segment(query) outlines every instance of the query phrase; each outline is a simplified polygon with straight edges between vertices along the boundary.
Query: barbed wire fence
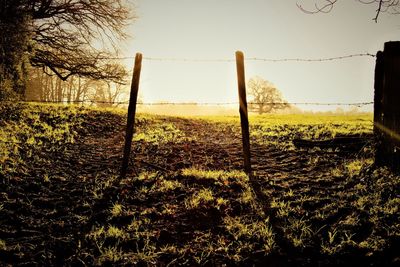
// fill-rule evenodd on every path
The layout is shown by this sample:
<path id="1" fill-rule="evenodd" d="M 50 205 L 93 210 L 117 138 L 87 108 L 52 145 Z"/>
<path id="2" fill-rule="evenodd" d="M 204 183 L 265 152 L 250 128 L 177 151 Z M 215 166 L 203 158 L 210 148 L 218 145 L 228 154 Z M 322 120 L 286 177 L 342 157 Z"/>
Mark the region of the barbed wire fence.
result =
<path id="1" fill-rule="evenodd" d="M 356 53 L 352 54 L 345 55 L 332 57 L 318 58 L 271 58 L 253 57 L 249 57 L 244 60 L 247 61 L 258 61 L 278 63 L 279 62 L 323 62 L 330 61 L 341 60 L 360 57 L 368 57 L 375 58 L 376 55 L 369 53 Z M 143 57 L 143 60 L 151 61 L 168 62 L 191 62 L 195 63 L 198 62 L 210 63 L 215 62 L 215 63 L 220 62 L 235 62 L 235 59 L 223 58 L 204 59 L 198 58 L 186 58 L 164 57 Z M 121 57 L 103 58 L 99 58 L 102 59 L 122 60 L 129 59 L 133 59 L 136 57 Z"/>
<path id="2" fill-rule="evenodd" d="M 138 84 L 136 87 L 134 102 L 135 110 L 137 105 L 148 106 L 175 105 L 216 105 L 220 106 L 239 105 L 240 109 L 244 154 L 249 164 L 245 164 L 246 173 L 250 170 L 250 153 L 245 151 L 245 139 L 249 140 L 248 131 L 248 120 L 242 120 L 243 110 L 243 105 L 246 109 L 245 115 L 247 118 L 247 104 L 252 105 L 283 105 L 281 104 L 297 106 L 302 105 L 327 106 L 353 106 L 360 107 L 373 105 L 374 111 L 374 132 L 378 133 L 385 137 L 383 143 L 377 149 L 382 159 L 378 160 L 380 156 L 376 156 L 378 163 L 385 165 L 395 166 L 400 169 L 400 156 L 398 148 L 400 145 L 400 131 L 396 125 L 399 125 L 397 121 L 400 116 L 399 106 L 395 99 L 398 99 L 399 74 L 398 57 L 400 49 L 400 42 L 386 42 L 384 52 L 379 51 L 376 55 L 369 53 L 356 53 L 331 57 L 317 58 L 275 58 L 253 57 L 244 58 L 242 52 L 236 51 L 236 59 L 228 58 L 212 58 L 208 59 L 196 58 L 152 57 L 144 57 L 138 52 L 135 57 L 96 58 L 99 60 L 127 60 L 135 58 L 135 66 L 134 75 L 136 70 L 138 58 L 140 58 L 139 73 L 140 76 L 141 61 L 170 62 L 214 63 L 236 62 L 237 73 L 238 77 L 239 96 L 240 98 L 238 102 L 201 102 L 197 103 L 177 102 L 165 102 L 155 103 L 137 102 L 137 98 Z M 355 58 L 375 58 L 375 62 L 374 101 L 354 102 L 331 102 L 327 103 L 319 102 L 283 102 L 277 103 L 271 102 L 247 102 L 244 96 L 244 102 L 241 95 L 246 96 L 245 92 L 244 69 L 244 62 L 260 62 L 283 63 L 291 62 L 308 63 L 317 63 L 348 60 Z M 59 101 L 46 101 L 31 99 L 26 99 L 21 102 L 50 103 L 56 103 L 79 104 L 77 103 L 124 105 L 129 105 L 128 112 L 128 122 L 129 120 L 129 109 L 131 105 L 131 101 L 108 101 L 89 99 L 67 101 L 63 100 Z M 247 134 L 244 133 L 244 124 L 247 124 Z M 389 60 L 383 64 L 383 58 L 387 58 Z M 124 160 L 129 159 L 129 152 L 126 158 L 124 154 Z M 382 121 L 383 115 L 388 118 Z M 384 79 L 388 81 L 383 82 Z"/>
<path id="3" fill-rule="evenodd" d="M 253 102 L 249 101 L 248 104 L 251 105 L 291 105 L 298 106 L 296 105 L 305 106 L 350 106 L 361 107 L 375 104 L 372 102 L 351 102 L 347 103 L 341 102 L 284 102 Z M 62 104 L 103 104 L 124 105 L 128 105 L 130 101 L 111 101 L 89 100 L 73 100 L 69 101 L 65 100 L 58 101 L 50 100 L 47 101 L 43 100 L 20 100 L 16 101 L 10 100 L 1 100 L 0 102 L 8 102 L 37 103 Z M 166 106 L 170 105 L 177 106 L 181 105 L 184 106 L 224 106 L 239 105 L 239 102 L 137 102 L 137 105 L 144 106 Z"/>
<path id="4" fill-rule="evenodd" d="M 135 63 L 134 76 L 137 66 L 140 73 L 142 59 L 146 61 L 163 62 L 181 62 L 204 63 L 222 63 L 226 62 L 230 63 L 235 62 L 238 73 L 239 101 L 229 102 L 156 102 L 149 103 L 137 101 L 138 84 L 136 85 L 133 101 L 136 110 L 136 105 L 143 106 L 158 106 L 175 105 L 198 106 L 221 106 L 238 105 L 240 109 L 243 145 L 245 164 L 244 163 L 245 171 L 250 174 L 251 170 L 250 163 L 250 154 L 249 143 L 246 151 L 246 140 L 249 142 L 247 110 L 247 105 L 286 105 L 299 106 L 303 105 L 324 106 L 349 106 L 362 107 L 372 105 L 374 106 L 374 132 L 380 132 L 384 135 L 397 137 L 399 130 L 392 127 L 393 125 L 387 122 L 380 122 L 377 115 L 389 112 L 384 108 L 394 110 L 398 113 L 398 104 L 393 102 L 395 97 L 385 106 L 382 99 L 383 93 L 383 88 L 394 95 L 399 94 L 394 92 L 392 84 L 398 86 L 398 80 L 393 73 L 399 73 L 393 70 L 399 67 L 387 66 L 382 64 L 383 52 L 379 51 L 376 55 L 369 53 L 356 53 L 331 57 L 317 58 L 275 58 L 253 57 L 244 58 L 242 52 L 236 51 L 236 59 L 228 58 L 211 58 L 207 59 L 201 58 L 150 57 L 144 57 L 138 52 L 135 57 L 124 57 L 104 58 L 104 60 L 127 60 L 135 58 Z M 244 70 L 244 62 L 260 62 L 283 63 L 291 62 L 308 63 L 317 63 L 348 60 L 355 58 L 366 58 L 375 59 L 375 83 L 373 87 L 375 91 L 374 101 L 346 102 L 253 102 L 246 102 L 246 95 L 242 96 L 245 91 Z M 122 105 L 128 105 L 128 118 L 127 133 L 129 126 L 129 120 L 134 121 L 134 114 L 133 119 L 129 117 L 129 112 L 132 101 L 132 89 L 130 101 L 108 101 L 91 99 L 73 100 L 53 100 L 47 101 L 31 99 L 22 100 L 21 102 L 46 103 L 80 104 L 99 104 Z M 400 156 L 396 151 L 392 153 L 392 147 L 400 147 L 400 141 L 394 138 L 386 138 L 387 144 L 378 148 L 384 151 L 391 151 L 383 153 L 384 158 L 390 158 L 389 163 L 384 160 L 384 165 L 391 164 L 396 161 L 396 166 L 400 165 Z M 385 51 L 387 50 L 387 58 L 394 59 L 400 48 L 400 42 L 389 42 L 385 44 Z M 382 82 L 383 78 L 383 69 L 390 68 L 388 79 L 392 82 L 387 86 Z M 124 155 L 124 162 L 128 160 L 130 152 Z M 390 121 L 397 121 L 396 116 Z M 139 57 L 141 64 L 137 65 Z M 245 116 L 242 115 L 245 107 Z M 132 139 L 126 137 L 126 141 Z M 135 80 L 138 83 L 139 77 Z M 392 51 L 397 50 L 396 54 Z"/>
<path id="5" fill-rule="evenodd" d="M 376 55 L 369 53 L 356 53 L 341 56 L 318 58 L 274 58 L 252 57 L 245 58 L 245 62 L 269 62 L 274 63 L 297 62 L 313 63 L 343 60 L 354 58 L 375 58 Z M 372 101 L 368 102 L 353 102 L 349 103 L 335 102 L 273 102 L 275 103 L 267 102 L 248 102 L 249 105 L 281 105 L 283 104 L 295 106 L 348 106 L 361 107 L 370 105 L 374 105 Z M 66 104 L 96 104 L 119 105 L 128 105 L 130 101 L 109 101 L 85 99 L 86 100 L 48 100 L 26 99 L 18 102 Z M 204 59 L 198 58 L 186 58 L 164 57 L 143 57 L 142 59 L 147 61 L 168 62 L 180 62 L 203 63 L 233 62 L 237 61 L 235 59 L 221 58 Z M 203 106 L 223 106 L 238 105 L 239 102 L 167 102 L 138 102 L 137 105 L 144 106 L 161 106 L 172 105 L 179 106 L 177 105 L 188 106 L 192 105 Z M 97 58 L 100 60 L 121 60 L 134 59 L 134 56 L 129 56 L 125 57 Z M 0 102 L 11 102 L 13 101 L 0 100 Z"/>

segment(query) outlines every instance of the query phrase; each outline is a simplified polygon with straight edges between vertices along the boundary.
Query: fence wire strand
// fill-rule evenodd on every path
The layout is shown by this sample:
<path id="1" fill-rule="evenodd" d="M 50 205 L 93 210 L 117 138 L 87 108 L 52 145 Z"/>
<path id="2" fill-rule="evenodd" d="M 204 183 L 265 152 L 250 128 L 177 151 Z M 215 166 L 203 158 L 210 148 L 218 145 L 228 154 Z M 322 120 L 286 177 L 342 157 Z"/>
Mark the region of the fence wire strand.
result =
<path id="1" fill-rule="evenodd" d="M 265 58 L 253 57 L 245 58 L 245 61 L 278 62 L 324 62 L 328 61 L 341 60 L 358 57 L 376 57 L 376 55 L 369 53 L 358 53 L 341 56 L 321 58 Z M 259 102 L 248 102 L 249 105 L 303 105 L 326 106 L 357 106 L 359 107 L 373 104 L 373 102 L 338 103 L 340 102 L 333 103 L 311 102 L 283 102 L 279 103 Z M 45 101 L 41 100 L 35 100 L 20 100 L 16 102 L 45 103 L 79 104 L 101 104 L 124 105 L 129 104 L 129 101 L 117 101 L 85 100 L 75 100 L 71 101 L 61 100 L 62 101 L 52 100 Z M 203 62 L 207 63 L 218 62 L 234 62 L 237 60 L 224 58 L 216 59 L 183 58 L 153 57 L 143 57 L 143 60 L 152 61 L 184 62 Z M 197 103 L 193 102 L 156 102 L 154 103 L 138 102 L 137 105 L 146 106 L 177 105 L 186 105 L 209 106 L 215 106 L 238 105 L 240 102 L 201 102 Z M 98 58 L 101 60 L 115 60 L 134 59 L 134 56 L 130 56 L 126 57 Z M 0 102 L 15 102 L 11 100 L 0 100 Z"/>
<path id="2" fill-rule="evenodd" d="M 269 58 L 251 57 L 245 58 L 245 61 L 253 61 L 274 62 L 274 63 L 281 62 L 322 62 L 329 61 L 340 60 L 359 57 L 371 57 L 373 58 L 377 56 L 370 53 L 357 53 L 342 56 L 319 58 Z M 143 60 L 151 61 L 168 62 L 188 62 L 199 63 L 203 62 L 205 63 L 216 62 L 214 63 L 221 62 L 235 62 L 235 59 L 227 58 L 202 59 L 198 58 L 186 58 L 164 57 L 151 57 L 144 56 Z M 112 57 L 107 59 L 113 60 L 119 60 L 134 59 L 134 56 L 129 56 L 127 57 Z M 101 58 L 106 59 L 108 58 Z"/>
<path id="3" fill-rule="evenodd" d="M 322 58 L 265 58 L 253 57 L 245 58 L 245 61 L 253 61 L 274 62 L 274 63 L 281 62 L 319 62 L 339 60 L 358 57 L 375 57 L 375 55 L 368 53 L 356 53 L 358 54 L 353 54 L 342 56 Z M 183 58 L 167 58 L 147 57 L 143 57 L 144 60 L 153 61 L 161 61 L 184 62 L 235 62 L 235 59 L 205 59 Z"/>
<path id="4" fill-rule="evenodd" d="M 251 101 L 246 104 L 251 105 L 294 105 L 292 106 L 301 105 L 326 106 L 365 106 L 374 104 L 374 102 L 253 102 Z M 87 100 L 79 100 L 69 101 L 63 100 L 59 101 L 53 100 L 46 101 L 38 100 L 20 100 L 16 101 L 8 100 L 1 100 L 0 102 L 4 102 L 13 103 L 17 102 L 30 103 L 69 104 L 105 104 L 124 105 L 128 105 L 130 101 L 109 101 Z M 137 105 L 146 106 L 165 106 L 169 105 L 196 106 L 218 106 L 239 105 L 239 102 L 138 102 Z"/>

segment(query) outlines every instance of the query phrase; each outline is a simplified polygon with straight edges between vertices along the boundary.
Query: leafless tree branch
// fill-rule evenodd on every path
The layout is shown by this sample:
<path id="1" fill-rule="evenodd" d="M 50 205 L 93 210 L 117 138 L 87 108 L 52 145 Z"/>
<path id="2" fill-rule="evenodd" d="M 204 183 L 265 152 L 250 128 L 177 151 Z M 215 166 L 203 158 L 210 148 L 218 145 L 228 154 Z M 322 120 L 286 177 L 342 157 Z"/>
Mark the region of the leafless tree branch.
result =
<path id="1" fill-rule="evenodd" d="M 14 1 L 8 0 L 4 8 L 19 10 L 19 13 L 30 20 L 31 40 L 31 51 L 29 51 L 29 58 L 31 65 L 39 67 L 46 67 L 57 75 L 60 79 L 65 80 L 72 75 L 80 75 L 95 79 L 105 79 L 116 82 L 121 78 L 122 70 L 111 68 L 116 65 L 111 58 L 115 56 L 117 43 L 127 37 L 124 31 L 125 26 L 134 18 L 128 4 L 128 0 L 22 0 Z"/>
<path id="2" fill-rule="evenodd" d="M 323 1 L 327 2 L 320 6 L 318 3 L 315 3 L 314 6 L 315 10 L 311 10 L 304 8 L 301 4 L 297 3 L 296 3 L 299 9 L 308 14 L 324 13 L 328 13 L 332 11 L 334 4 L 339 0 L 325 0 Z"/>
<path id="3" fill-rule="evenodd" d="M 377 7 L 375 15 L 376 16 L 372 19 L 376 22 L 378 22 L 379 15 L 384 12 L 391 14 L 400 14 L 400 0 L 358 0 L 358 2 L 368 5 L 371 4 L 375 4 Z M 302 6 L 301 4 L 297 3 L 298 8 L 305 13 L 310 14 L 323 13 L 327 13 L 331 12 L 334 6 L 339 0 L 322 0 L 325 2 L 322 4 L 315 3 L 313 9 L 309 9 Z"/>

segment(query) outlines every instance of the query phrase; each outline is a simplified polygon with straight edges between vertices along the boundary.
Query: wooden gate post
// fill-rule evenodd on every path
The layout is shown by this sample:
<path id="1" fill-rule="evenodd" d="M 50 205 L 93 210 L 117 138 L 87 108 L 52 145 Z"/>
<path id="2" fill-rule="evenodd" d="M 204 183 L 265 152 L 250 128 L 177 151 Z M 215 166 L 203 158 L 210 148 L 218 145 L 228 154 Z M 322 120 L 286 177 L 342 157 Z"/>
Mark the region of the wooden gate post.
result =
<path id="1" fill-rule="evenodd" d="M 377 60 L 375 72 L 374 122 L 374 132 L 378 139 L 375 157 L 375 161 L 377 165 L 391 167 L 393 170 L 400 171 L 400 42 L 386 42 L 384 46 L 384 51 L 377 54 Z"/>
<path id="2" fill-rule="evenodd" d="M 382 124 L 383 115 L 382 111 L 383 89 L 383 53 L 382 51 L 378 51 L 376 55 L 375 75 L 374 80 L 374 132 L 377 132 L 378 129 L 377 126 L 378 123 Z"/>
<path id="3" fill-rule="evenodd" d="M 245 79 L 244 60 L 244 54 L 240 51 L 236 51 L 236 58 L 237 76 L 238 82 L 239 104 L 239 110 L 241 122 L 242 139 L 243 145 L 244 165 L 244 169 L 247 174 L 251 176 L 250 146 L 249 129 L 248 112 L 247 108 L 246 89 Z"/>
<path id="4" fill-rule="evenodd" d="M 142 54 L 140 53 L 136 53 L 133 73 L 132 80 L 131 84 L 130 97 L 127 116 L 127 125 L 126 129 L 125 142 L 123 158 L 121 170 L 121 178 L 125 177 L 127 173 L 127 170 L 130 156 L 132 140 L 134 131 L 134 126 L 136 111 L 136 107 L 138 94 L 140 75 L 141 70 Z"/>

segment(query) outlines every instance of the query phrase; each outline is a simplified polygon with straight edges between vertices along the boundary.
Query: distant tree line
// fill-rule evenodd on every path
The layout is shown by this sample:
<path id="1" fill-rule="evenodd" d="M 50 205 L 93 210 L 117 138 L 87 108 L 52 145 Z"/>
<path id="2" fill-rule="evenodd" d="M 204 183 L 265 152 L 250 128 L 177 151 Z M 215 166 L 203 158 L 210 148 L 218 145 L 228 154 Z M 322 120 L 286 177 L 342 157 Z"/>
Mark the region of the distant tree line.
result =
<path id="1" fill-rule="evenodd" d="M 23 97 L 26 92 L 28 80 L 32 81 L 45 74 L 54 75 L 60 80 L 55 88 L 59 88 L 60 84 L 64 85 L 63 80 L 72 84 L 79 79 L 90 79 L 92 83 L 97 80 L 102 80 L 113 83 L 122 83 L 127 71 L 112 59 L 117 53 L 116 42 L 127 37 L 123 28 L 134 18 L 127 0 L 4 0 L 0 0 L 0 99 L 18 97 Z M 56 78 L 45 78 L 54 82 Z M 41 68 L 41 73 L 37 70 L 31 68 Z M 40 95 L 38 90 L 34 93 Z M 59 91 L 57 97 L 60 97 Z M 69 81 L 70 77 L 73 81 Z"/>
<path id="2" fill-rule="evenodd" d="M 25 99 L 31 101 L 52 102 L 81 103 L 85 102 L 99 106 L 107 107 L 118 106 L 118 102 L 128 94 L 127 87 L 123 84 L 107 80 L 98 80 L 76 75 L 71 76 L 65 81 L 64 81 L 55 75 L 47 75 L 42 69 L 36 68 L 30 71 L 29 77 L 27 80 L 27 88 L 25 94 Z"/>

